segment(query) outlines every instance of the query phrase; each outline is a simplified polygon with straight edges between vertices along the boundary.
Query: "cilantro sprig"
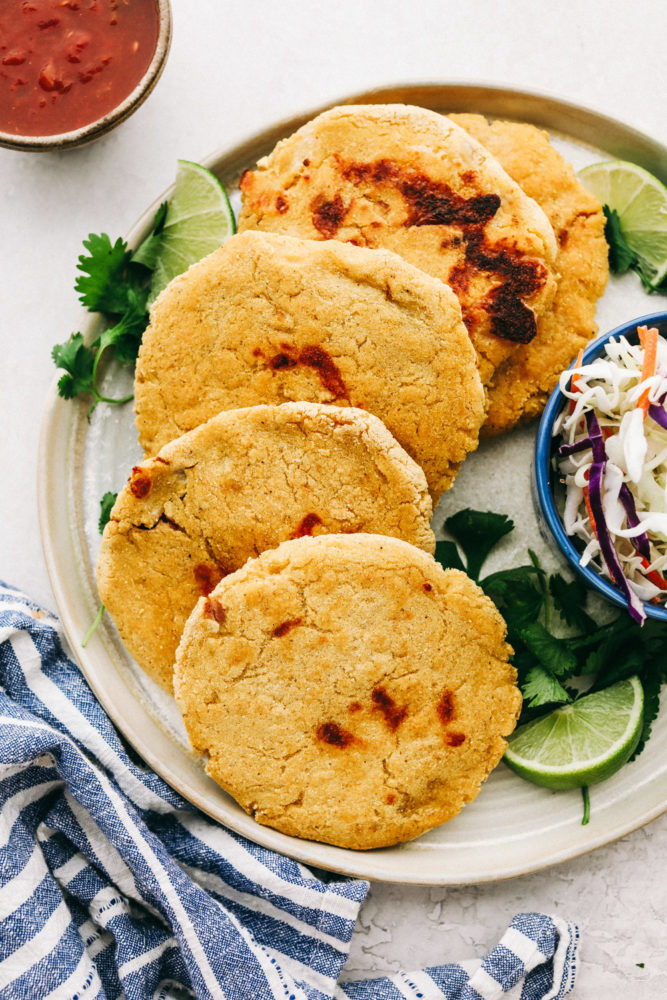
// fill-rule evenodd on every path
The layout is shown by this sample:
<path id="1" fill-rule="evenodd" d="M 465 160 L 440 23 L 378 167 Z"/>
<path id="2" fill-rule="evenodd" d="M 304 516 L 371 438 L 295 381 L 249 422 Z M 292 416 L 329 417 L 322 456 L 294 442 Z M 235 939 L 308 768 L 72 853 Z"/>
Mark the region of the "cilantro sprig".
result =
<path id="1" fill-rule="evenodd" d="M 667 682 L 667 623 L 649 618 L 641 628 L 624 613 L 599 624 L 589 608 L 588 590 L 579 579 L 567 579 L 560 573 L 549 574 L 542 567 L 536 554 L 529 549 L 527 564 L 495 572 L 480 579 L 480 573 L 489 554 L 515 526 L 506 515 L 465 509 L 446 519 L 445 527 L 454 540 L 438 541 L 435 555 L 444 567 L 465 570 L 495 603 L 508 625 L 507 639 L 514 650 L 513 661 L 524 700 L 521 723 L 575 700 L 583 694 L 608 687 L 618 681 L 637 674 L 644 688 L 645 703 L 643 732 L 634 756 L 638 755 L 645 745 L 658 712 L 661 685 Z"/>
<path id="2" fill-rule="evenodd" d="M 609 266 L 613 273 L 622 274 L 631 269 L 638 274 L 647 292 L 658 292 L 667 293 L 667 276 L 658 284 L 653 283 L 651 270 L 638 254 L 629 247 L 622 230 L 619 215 L 615 209 L 610 209 L 608 205 L 603 205 L 603 211 L 606 219 L 605 228 L 605 236 L 609 249 Z"/>
<path id="3" fill-rule="evenodd" d="M 136 360 L 143 333 L 149 320 L 148 305 L 151 272 L 155 269 L 168 205 L 165 201 L 158 209 L 149 235 L 135 252 L 131 251 L 125 241 L 119 238 L 113 244 L 107 234 L 91 235 L 82 243 L 87 252 L 78 258 L 77 269 L 81 272 L 75 280 L 75 289 L 82 304 L 91 312 L 100 312 L 109 323 L 106 329 L 88 345 L 80 332 L 73 333 L 66 342 L 53 346 L 52 355 L 54 363 L 65 372 L 58 381 L 58 392 L 64 399 L 72 399 L 80 395 L 93 397 L 88 416 L 99 403 L 121 404 L 130 400 L 132 395 L 116 398 L 103 396 L 98 387 L 98 371 L 101 359 L 106 352 L 122 364 L 131 365 Z"/>

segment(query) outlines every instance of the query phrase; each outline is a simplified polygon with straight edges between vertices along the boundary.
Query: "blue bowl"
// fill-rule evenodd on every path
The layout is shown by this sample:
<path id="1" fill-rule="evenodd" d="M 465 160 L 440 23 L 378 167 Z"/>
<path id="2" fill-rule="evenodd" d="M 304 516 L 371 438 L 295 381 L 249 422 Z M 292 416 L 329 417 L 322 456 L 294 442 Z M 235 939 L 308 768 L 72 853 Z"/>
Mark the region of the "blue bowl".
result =
<path id="1" fill-rule="evenodd" d="M 533 468 L 533 497 L 540 524 L 548 540 L 550 535 L 563 555 L 577 574 L 594 590 L 616 605 L 627 608 L 626 600 L 610 580 L 602 576 L 591 566 L 582 567 L 579 562 L 580 554 L 570 537 L 566 533 L 556 505 L 553 488 L 557 485 L 553 465 L 553 461 L 556 449 L 552 431 L 554 423 L 566 404 L 567 400 L 558 386 L 549 398 L 539 426 L 535 448 Z M 624 336 L 631 342 L 637 342 L 637 326 L 656 326 L 662 336 L 667 336 L 667 311 L 660 311 L 625 323 L 599 337 L 588 346 L 583 355 L 583 363 L 589 363 L 603 353 L 604 346 L 610 338 Z M 667 608 L 645 602 L 644 608 L 648 617 L 667 621 Z"/>

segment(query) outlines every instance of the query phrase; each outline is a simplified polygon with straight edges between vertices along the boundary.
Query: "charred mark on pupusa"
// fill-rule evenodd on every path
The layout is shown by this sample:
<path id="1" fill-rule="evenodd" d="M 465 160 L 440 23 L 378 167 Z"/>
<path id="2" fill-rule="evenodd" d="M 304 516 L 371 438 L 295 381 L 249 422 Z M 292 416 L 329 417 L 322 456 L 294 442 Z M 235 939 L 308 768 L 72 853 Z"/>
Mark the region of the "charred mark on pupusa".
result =
<path id="1" fill-rule="evenodd" d="M 347 398 L 348 393 L 339 368 L 325 349 L 318 345 L 307 345 L 296 352 L 287 345 L 281 344 L 282 350 L 269 360 L 270 367 L 275 371 L 292 369 L 299 365 L 311 368 L 315 371 L 323 387 L 335 398 Z"/>
<path id="2" fill-rule="evenodd" d="M 451 747 L 455 748 L 460 746 L 464 743 L 465 739 L 465 734 L 458 732 L 451 732 L 446 734 L 445 738 L 445 742 Z"/>
<path id="3" fill-rule="evenodd" d="M 307 536 L 311 536 L 315 527 L 323 523 L 320 517 L 315 513 L 307 513 L 302 519 L 299 524 L 290 535 L 291 540 Z"/>
<path id="4" fill-rule="evenodd" d="M 337 192 L 333 199 L 327 199 L 324 194 L 317 195 L 311 203 L 311 217 L 314 227 L 327 239 L 334 238 L 342 224 L 346 211 L 340 192 Z"/>
<path id="5" fill-rule="evenodd" d="M 495 193 L 474 194 L 467 197 L 455 191 L 445 182 L 434 180 L 419 170 L 403 167 L 388 159 L 366 162 L 345 162 L 338 158 L 338 168 L 343 179 L 354 185 L 390 186 L 400 193 L 407 205 L 403 227 L 448 226 L 460 231 L 446 237 L 441 244 L 443 249 L 465 245 L 463 261 L 453 267 L 447 281 L 460 296 L 467 294 L 473 274 L 483 273 L 500 278 L 500 284 L 490 291 L 479 310 L 468 310 L 466 324 L 472 331 L 487 315 L 493 335 L 517 343 L 529 343 L 537 333 L 536 316 L 523 300 L 537 293 L 548 281 L 548 270 L 540 260 L 506 245 L 495 246 L 488 239 L 484 228 L 496 215 L 501 205 L 501 197 Z M 335 236 L 345 215 L 328 209 L 326 216 L 326 234 L 329 239 Z M 465 171 L 462 175 L 463 182 L 471 185 L 479 181 L 474 171 Z M 342 211 L 342 199 L 339 192 L 327 205 L 338 204 Z"/>
<path id="6" fill-rule="evenodd" d="M 447 689 L 443 693 L 437 704 L 436 709 L 439 718 L 443 725 L 447 725 L 454 717 L 454 707 L 453 692 Z"/>
<path id="7" fill-rule="evenodd" d="M 474 330 L 478 323 L 480 314 L 487 314 L 490 320 L 492 333 L 501 338 L 524 344 L 529 343 L 537 333 L 536 315 L 522 300 L 538 293 L 547 281 L 548 273 L 544 264 L 536 258 L 526 256 L 515 246 L 501 244 L 494 246 L 489 243 L 482 229 L 467 231 L 464 261 L 452 267 L 447 282 L 458 295 L 466 295 L 471 280 L 475 273 L 484 273 L 498 276 L 502 282 L 489 290 L 481 305 L 480 313 L 469 309 L 464 312 L 464 320 L 469 331 Z M 442 246 L 450 246 L 445 240 Z"/>
<path id="8" fill-rule="evenodd" d="M 138 499 L 143 499 L 148 495 L 151 489 L 152 483 L 150 475 L 143 469 L 139 465 L 132 468 L 129 485 L 131 493 Z"/>
<path id="9" fill-rule="evenodd" d="M 204 617 L 214 620 L 219 624 L 223 624 L 226 619 L 226 610 L 219 602 L 211 598 L 207 598 L 204 603 L 203 610 Z"/>
<path id="10" fill-rule="evenodd" d="M 344 729 L 337 723 L 333 721 L 328 721 L 320 725 L 317 730 L 317 739 L 325 743 L 330 746 L 340 749 L 344 749 L 354 743 L 357 739 L 354 734 Z"/>
<path id="11" fill-rule="evenodd" d="M 195 566 L 193 570 L 193 575 L 198 588 L 202 596 L 208 596 L 225 574 L 217 568 L 204 563 L 200 563 Z"/>
<path id="12" fill-rule="evenodd" d="M 462 227 L 470 225 L 483 225 L 495 216 L 502 201 L 497 194 L 476 194 L 467 198 L 457 193 L 446 182 L 436 181 L 419 171 L 402 167 L 387 158 L 368 163 L 354 162 L 342 165 L 342 176 L 352 184 L 390 185 L 400 192 L 408 205 L 408 213 L 403 223 L 404 227 L 436 225 L 454 225 Z"/>
<path id="13" fill-rule="evenodd" d="M 278 638 L 285 636 L 290 630 L 302 623 L 302 618 L 294 618 L 296 619 L 287 620 L 274 627 L 272 634 L 273 637 Z"/>
<path id="14" fill-rule="evenodd" d="M 384 718 L 386 723 L 391 730 L 395 731 L 404 720 L 408 713 L 407 706 L 398 706 L 392 697 L 391 697 L 382 686 L 377 686 L 372 689 L 371 698 L 373 705 L 373 709 L 381 712 Z"/>

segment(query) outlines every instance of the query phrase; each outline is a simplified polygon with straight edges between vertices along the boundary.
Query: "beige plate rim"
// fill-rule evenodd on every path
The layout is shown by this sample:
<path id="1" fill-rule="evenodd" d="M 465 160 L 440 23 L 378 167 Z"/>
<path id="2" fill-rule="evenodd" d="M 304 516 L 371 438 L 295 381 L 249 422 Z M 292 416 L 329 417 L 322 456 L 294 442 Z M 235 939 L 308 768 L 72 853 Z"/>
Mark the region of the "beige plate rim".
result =
<path id="1" fill-rule="evenodd" d="M 654 778 L 640 783 L 628 807 L 627 797 L 613 798 L 597 823 L 585 828 L 571 823 L 543 841 L 519 830 L 503 844 L 495 843 L 493 837 L 469 850 L 455 850 L 445 857 L 435 849 L 412 850 L 412 844 L 368 852 L 358 852 L 289 837 L 255 823 L 204 775 L 200 762 L 176 746 L 139 698 L 135 698 L 131 683 L 114 666 L 110 642 L 97 632 L 84 651 L 80 640 L 89 628 L 98 600 L 83 560 L 74 513 L 75 478 L 82 475 L 83 446 L 81 424 L 84 407 L 61 400 L 54 379 L 43 413 L 38 456 L 38 502 L 40 530 L 47 569 L 63 628 L 78 662 L 95 695 L 123 735 L 150 766 L 187 799 L 227 827 L 256 843 L 302 862 L 345 875 L 405 884 L 454 885 L 499 881 L 540 870 L 603 846 L 650 822 L 667 810 L 667 767 Z M 527 121 L 602 149 L 614 157 L 634 160 L 667 182 L 667 148 L 623 123 L 548 95 L 482 84 L 433 83 L 394 85 L 349 96 L 333 103 L 409 103 Z M 215 151 L 202 162 L 230 183 L 269 148 L 325 108 L 318 108 L 278 123 L 236 144 L 233 148 Z M 170 194 L 168 190 L 149 207 L 127 236 L 132 245 L 146 234 L 158 203 Z M 81 329 L 92 327 L 90 316 L 84 315 Z"/>

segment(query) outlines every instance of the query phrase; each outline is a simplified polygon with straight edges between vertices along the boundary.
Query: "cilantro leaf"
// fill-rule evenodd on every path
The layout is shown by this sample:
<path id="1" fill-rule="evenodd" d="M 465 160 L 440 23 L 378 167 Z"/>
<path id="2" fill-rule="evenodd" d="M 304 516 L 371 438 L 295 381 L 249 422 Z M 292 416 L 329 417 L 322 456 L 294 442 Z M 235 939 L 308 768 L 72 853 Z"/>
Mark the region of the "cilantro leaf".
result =
<path id="1" fill-rule="evenodd" d="M 440 562 L 444 569 L 452 568 L 460 570 L 465 572 L 465 567 L 460 557 L 457 547 L 454 542 L 446 540 L 437 540 L 435 550 L 435 559 Z"/>
<path id="2" fill-rule="evenodd" d="M 523 686 L 523 695 L 529 708 L 535 708 L 556 703 L 572 702 L 572 698 L 550 671 L 540 666 L 536 666 L 529 671 Z"/>
<path id="3" fill-rule="evenodd" d="M 56 366 L 65 370 L 58 383 L 59 394 L 66 399 L 70 399 L 80 393 L 91 393 L 91 380 L 95 359 L 95 352 L 85 345 L 82 334 L 78 332 L 70 337 L 68 341 L 53 347 L 52 352 L 52 358 Z"/>
<path id="4" fill-rule="evenodd" d="M 100 514 L 98 524 L 100 534 L 103 533 L 104 529 L 110 518 L 111 510 L 115 502 L 118 495 L 117 493 L 107 491 L 104 494 L 100 502 Z"/>
<path id="5" fill-rule="evenodd" d="M 644 693 L 644 710 L 642 730 L 638 744 L 630 760 L 635 760 L 643 750 L 651 734 L 652 726 L 658 715 L 660 706 L 660 689 L 661 685 L 658 677 L 653 674 L 645 678 L 642 678 L 642 685 Z"/>
<path id="6" fill-rule="evenodd" d="M 162 235 L 167 213 L 168 205 L 166 201 L 160 205 L 153 221 L 152 231 L 134 252 L 131 258 L 132 263 L 141 265 L 153 271 L 161 253 L 163 241 Z"/>
<path id="7" fill-rule="evenodd" d="M 626 273 L 630 269 L 634 270 L 639 276 L 645 289 L 649 292 L 662 292 L 667 293 L 667 275 L 661 282 L 656 284 L 655 279 L 656 271 L 654 266 L 630 248 L 623 233 L 620 219 L 616 210 L 610 209 L 608 205 L 603 205 L 603 211 L 606 219 L 605 228 L 605 235 L 609 248 L 609 262 L 611 271 L 620 274 Z"/>
<path id="8" fill-rule="evenodd" d="M 445 521 L 446 530 L 453 536 L 465 555 L 468 575 L 477 581 L 482 566 L 489 553 L 502 537 L 513 530 L 514 524 L 506 515 L 489 512 L 481 512 L 470 509 L 463 509 Z"/>
<path id="9" fill-rule="evenodd" d="M 484 578 L 480 584 L 485 593 L 494 601 L 506 621 L 510 634 L 510 641 L 514 643 L 514 633 L 537 619 L 543 603 L 543 594 L 535 585 L 536 570 L 534 566 L 522 566 L 511 569 L 500 571 Z"/>
<path id="10" fill-rule="evenodd" d="M 90 253 L 79 256 L 77 268 L 84 273 L 76 278 L 75 286 L 81 302 L 89 311 L 98 311 L 118 316 L 123 313 L 127 304 L 125 280 L 125 274 L 131 255 L 126 242 L 119 237 L 113 245 L 106 234 L 90 234 L 87 240 L 83 240 L 83 246 Z"/>
<path id="11" fill-rule="evenodd" d="M 161 204 L 155 216 L 151 232 L 134 254 L 129 250 L 126 242 L 120 238 L 113 244 L 106 234 L 90 234 L 83 244 L 88 254 L 79 256 L 78 269 L 83 273 L 76 278 L 75 288 L 83 305 L 90 311 L 101 311 L 111 322 L 110 326 L 87 347 L 79 332 L 63 344 L 55 346 L 52 351 L 53 362 L 66 370 L 58 383 L 59 394 L 68 400 L 82 393 L 92 395 L 93 401 L 88 417 L 98 402 L 125 403 L 131 396 L 115 399 L 102 396 L 97 387 L 97 371 L 102 354 L 109 348 L 121 364 L 132 364 L 136 359 L 144 331 L 149 322 L 148 301 L 150 290 L 150 274 L 156 263 L 160 247 L 159 242 L 167 211 L 167 202 Z"/>
<path id="12" fill-rule="evenodd" d="M 595 630 L 596 626 L 593 620 L 584 609 L 587 591 L 585 586 L 581 580 L 577 578 L 567 582 L 561 574 L 552 574 L 549 579 L 549 590 L 554 602 L 555 607 L 566 624 L 583 632 L 590 632 Z"/>
<path id="13" fill-rule="evenodd" d="M 128 289 L 127 296 L 127 309 L 119 321 L 114 326 L 107 329 L 100 337 L 100 352 L 111 345 L 115 348 L 115 354 L 119 361 L 126 363 L 131 363 L 136 359 L 144 331 L 148 322 L 148 313 L 146 307 L 146 293 L 137 292 L 133 289 Z"/>
<path id="14" fill-rule="evenodd" d="M 574 674 L 577 666 L 577 660 L 575 655 L 569 647 L 566 640 L 554 637 L 540 622 L 534 621 L 521 630 L 520 634 L 522 641 L 539 662 L 543 666 L 556 677 L 563 679 L 570 677 Z"/>
<path id="15" fill-rule="evenodd" d="M 637 254 L 630 249 L 622 232 L 620 220 L 617 211 L 604 204 L 603 211 L 606 219 L 605 228 L 605 235 L 609 248 L 609 266 L 614 273 L 623 274 L 638 264 L 639 259 Z"/>

